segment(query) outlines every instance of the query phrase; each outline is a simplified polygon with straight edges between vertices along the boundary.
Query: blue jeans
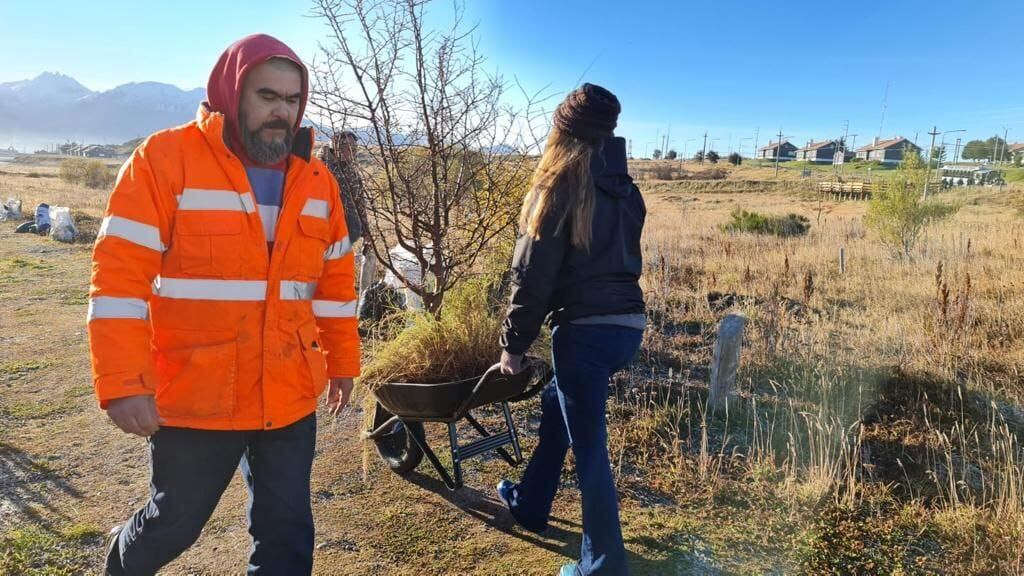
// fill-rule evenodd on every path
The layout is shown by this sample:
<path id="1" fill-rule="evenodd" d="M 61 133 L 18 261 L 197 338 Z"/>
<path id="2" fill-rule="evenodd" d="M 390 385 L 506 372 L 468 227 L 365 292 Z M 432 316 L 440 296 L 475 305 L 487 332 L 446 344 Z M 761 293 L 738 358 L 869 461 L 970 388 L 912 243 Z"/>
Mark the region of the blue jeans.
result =
<path id="1" fill-rule="evenodd" d="M 518 495 L 514 513 L 525 526 L 546 527 L 568 448 L 573 448 L 582 500 L 583 534 L 579 569 L 583 576 L 598 575 L 621 576 L 629 574 L 619 519 L 617 498 L 607 446 L 606 406 L 610 377 L 629 363 L 639 350 L 643 332 L 632 328 L 608 325 L 582 325 L 566 324 L 555 328 L 552 338 L 552 350 L 555 378 L 545 389 L 542 396 L 542 414 L 538 443 L 517 489 Z"/>
<path id="2" fill-rule="evenodd" d="M 310 476 L 315 447 L 316 419 L 313 414 L 284 428 L 267 431 L 216 431 L 163 427 L 149 439 L 152 471 L 150 500 L 126 522 L 119 536 L 118 551 L 108 559 L 107 571 L 114 575 L 151 575 L 177 557 L 196 541 L 238 467 L 241 471 L 249 491 L 249 531 L 252 537 L 248 574 L 311 574 L 313 561 L 314 527 L 310 499 Z"/>

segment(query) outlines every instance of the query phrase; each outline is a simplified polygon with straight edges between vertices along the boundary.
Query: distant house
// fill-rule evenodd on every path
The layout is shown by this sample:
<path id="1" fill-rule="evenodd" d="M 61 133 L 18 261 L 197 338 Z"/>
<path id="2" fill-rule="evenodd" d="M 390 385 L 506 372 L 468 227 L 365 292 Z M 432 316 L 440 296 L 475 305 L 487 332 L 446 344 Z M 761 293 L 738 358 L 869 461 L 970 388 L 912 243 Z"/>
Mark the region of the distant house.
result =
<path id="1" fill-rule="evenodd" d="M 839 149 L 839 142 L 834 140 L 829 141 L 811 142 L 806 146 L 796 151 L 796 160 L 803 161 L 821 163 L 832 163 L 836 154 Z"/>
<path id="2" fill-rule="evenodd" d="M 105 145 L 85 145 L 74 143 L 60 145 L 59 150 L 62 155 L 95 158 L 112 158 L 117 156 L 117 152 L 113 147 Z"/>
<path id="3" fill-rule="evenodd" d="M 1024 143 L 1018 143 L 1009 145 L 1010 159 L 1017 162 L 1024 162 Z"/>
<path id="4" fill-rule="evenodd" d="M 920 155 L 922 149 L 904 137 L 896 137 L 886 140 L 881 140 L 876 137 L 872 144 L 867 145 L 857 149 L 856 158 L 865 161 L 876 161 L 889 164 L 899 163 L 903 161 L 904 148 L 909 147 Z"/>
<path id="5" fill-rule="evenodd" d="M 783 141 L 781 146 L 776 142 L 770 142 L 769 144 L 758 149 L 756 158 L 765 160 L 774 160 L 777 158 L 781 161 L 792 160 L 796 157 L 797 147 L 788 141 Z"/>
<path id="6" fill-rule="evenodd" d="M 96 145 L 88 145 L 83 148 L 82 153 L 83 156 L 91 158 L 111 158 L 115 156 L 115 152 L 110 146 Z"/>

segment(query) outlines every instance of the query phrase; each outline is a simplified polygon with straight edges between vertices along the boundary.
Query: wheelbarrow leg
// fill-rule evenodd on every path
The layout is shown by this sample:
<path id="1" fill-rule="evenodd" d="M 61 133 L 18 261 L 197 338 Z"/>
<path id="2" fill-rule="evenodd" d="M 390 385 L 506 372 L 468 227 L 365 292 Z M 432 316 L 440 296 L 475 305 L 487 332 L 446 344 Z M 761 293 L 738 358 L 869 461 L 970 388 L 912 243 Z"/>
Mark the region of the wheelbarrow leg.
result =
<path id="1" fill-rule="evenodd" d="M 455 479 L 455 484 L 458 488 L 462 486 L 462 474 L 460 452 L 460 447 L 459 447 L 456 427 L 456 423 L 453 422 L 448 424 L 450 445 Z"/>
<path id="2" fill-rule="evenodd" d="M 512 421 L 512 412 L 509 408 L 509 402 L 502 402 L 502 411 L 505 412 L 505 424 L 509 429 L 509 436 L 512 440 L 512 451 L 515 452 L 515 461 L 511 464 L 514 466 L 519 465 L 522 461 L 522 450 L 519 446 L 519 436 L 515 430 L 515 422 Z"/>
<path id="3" fill-rule="evenodd" d="M 454 480 L 444 467 L 428 444 L 424 435 L 420 432 L 407 427 L 412 438 L 440 475 L 444 483 L 449 490 L 455 490 L 461 487 L 461 475 L 458 479 L 458 483 Z"/>
<path id="4" fill-rule="evenodd" d="M 507 402 L 502 402 L 502 406 L 505 419 L 511 440 L 512 445 L 515 455 L 515 459 L 513 466 L 520 464 L 523 460 L 522 454 L 517 432 L 511 415 L 509 403 Z"/>
<path id="5" fill-rule="evenodd" d="M 485 438 L 492 437 L 491 433 L 486 430 L 486 428 L 467 412 L 465 419 Z M 503 448 L 499 447 L 496 450 L 501 457 L 511 466 L 516 466 L 520 463 L 515 459 Z M 509 436 L 514 439 L 514 433 Z"/>

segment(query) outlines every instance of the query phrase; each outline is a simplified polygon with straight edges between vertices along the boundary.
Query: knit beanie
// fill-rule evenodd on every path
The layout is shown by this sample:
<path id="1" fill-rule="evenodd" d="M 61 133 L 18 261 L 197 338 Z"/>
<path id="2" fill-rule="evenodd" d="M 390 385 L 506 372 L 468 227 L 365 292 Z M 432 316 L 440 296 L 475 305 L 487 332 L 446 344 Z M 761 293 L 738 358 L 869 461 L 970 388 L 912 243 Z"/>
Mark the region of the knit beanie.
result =
<path id="1" fill-rule="evenodd" d="M 601 86 L 586 83 L 568 94 L 555 110 L 553 121 L 555 126 L 564 132 L 585 142 L 596 145 L 613 134 L 621 108 L 620 104 L 615 95 Z"/>

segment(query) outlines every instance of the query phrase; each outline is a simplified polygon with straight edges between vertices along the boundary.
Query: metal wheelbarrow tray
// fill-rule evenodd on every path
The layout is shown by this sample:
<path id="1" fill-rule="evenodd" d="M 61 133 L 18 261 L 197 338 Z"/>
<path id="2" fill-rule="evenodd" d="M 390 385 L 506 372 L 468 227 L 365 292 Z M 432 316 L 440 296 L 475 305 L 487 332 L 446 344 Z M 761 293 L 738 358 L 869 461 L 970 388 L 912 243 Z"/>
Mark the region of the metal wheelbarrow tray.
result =
<path id="1" fill-rule="evenodd" d="M 415 469 L 425 456 L 438 472 L 447 487 L 454 490 L 463 486 L 461 462 L 494 450 L 513 467 L 523 462 L 520 444 L 508 404 L 532 397 L 544 387 L 552 376 L 551 368 L 542 360 L 527 356 L 522 373 L 511 376 L 502 375 L 498 365 L 492 366 L 482 377 L 435 384 L 401 383 L 384 383 L 375 390 L 376 404 L 372 429 L 365 436 L 374 441 L 379 455 L 394 472 L 404 475 Z M 438 422 L 448 424 L 453 473 L 449 473 L 428 444 L 425 435 L 423 422 Z M 506 429 L 495 434 L 488 431 L 471 413 L 473 409 L 496 403 L 501 404 Z M 460 445 L 456 424 L 465 419 L 482 437 Z M 504 446 L 511 446 L 514 456 L 509 454 Z"/>

